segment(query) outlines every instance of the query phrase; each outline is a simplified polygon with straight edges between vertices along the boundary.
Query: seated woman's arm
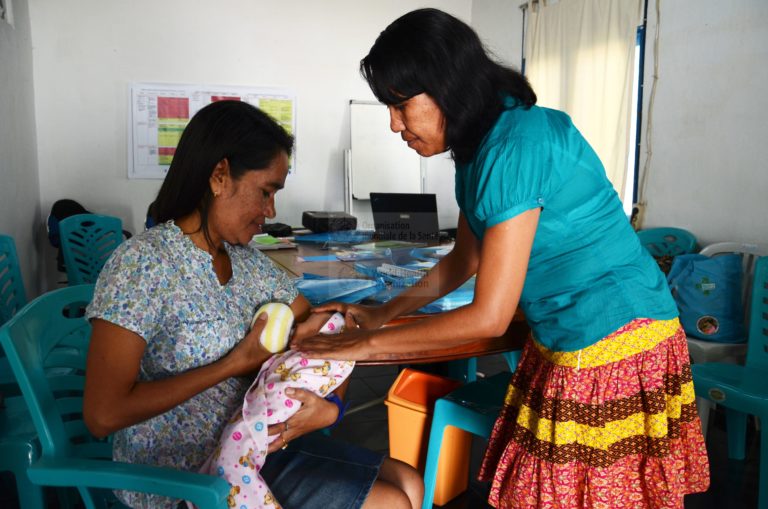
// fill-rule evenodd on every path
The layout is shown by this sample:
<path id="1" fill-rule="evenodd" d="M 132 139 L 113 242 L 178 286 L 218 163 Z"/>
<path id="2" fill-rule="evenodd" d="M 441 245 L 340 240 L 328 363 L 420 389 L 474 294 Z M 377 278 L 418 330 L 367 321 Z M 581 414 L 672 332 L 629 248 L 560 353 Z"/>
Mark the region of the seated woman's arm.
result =
<path id="1" fill-rule="evenodd" d="M 265 322 L 257 319 L 252 330 L 225 356 L 213 363 L 160 380 L 138 381 L 138 373 L 147 342 L 140 336 L 129 330 L 105 320 L 94 319 L 90 346 L 87 361 L 83 414 L 86 425 L 94 436 L 101 437 L 164 413 L 185 401 L 228 378 L 240 376 L 254 376 L 262 365 L 272 354 L 264 349 L 258 341 Z M 339 412 L 335 404 L 308 392 L 297 397 L 303 403 L 302 424 L 290 433 L 294 437 L 332 424 Z M 304 322 L 310 314 L 310 303 L 300 294 L 290 306 L 299 324 L 300 334 L 314 335 L 324 322 L 313 316 L 309 322 Z"/>
<path id="2" fill-rule="evenodd" d="M 227 355 L 212 363 L 168 378 L 152 381 L 138 381 L 138 374 L 146 343 L 142 337 L 122 327 L 101 319 L 93 319 L 92 324 L 92 333 L 87 362 L 83 413 L 86 425 L 94 436 L 103 437 L 116 431 L 161 414 L 228 378 L 246 375 L 255 371 L 271 354 L 260 346 L 258 338 L 265 322 L 257 320 L 252 330 Z"/>

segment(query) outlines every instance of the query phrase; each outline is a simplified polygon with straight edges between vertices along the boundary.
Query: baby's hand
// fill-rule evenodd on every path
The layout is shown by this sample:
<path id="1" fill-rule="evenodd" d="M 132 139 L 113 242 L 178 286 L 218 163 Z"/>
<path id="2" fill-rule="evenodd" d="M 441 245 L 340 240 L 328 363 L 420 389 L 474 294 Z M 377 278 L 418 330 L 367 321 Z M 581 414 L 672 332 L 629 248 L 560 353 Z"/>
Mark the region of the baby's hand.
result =
<path id="1" fill-rule="evenodd" d="M 325 313 L 313 313 L 303 322 L 297 324 L 292 339 L 302 339 L 314 336 L 318 334 L 320 330 L 333 314 L 330 311 Z"/>
<path id="2" fill-rule="evenodd" d="M 312 313 L 307 320 L 296 325 L 296 329 L 293 337 L 300 340 L 305 338 L 314 336 L 320 334 L 338 334 L 344 329 L 344 317 L 339 313 L 326 312 L 326 313 Z"/>

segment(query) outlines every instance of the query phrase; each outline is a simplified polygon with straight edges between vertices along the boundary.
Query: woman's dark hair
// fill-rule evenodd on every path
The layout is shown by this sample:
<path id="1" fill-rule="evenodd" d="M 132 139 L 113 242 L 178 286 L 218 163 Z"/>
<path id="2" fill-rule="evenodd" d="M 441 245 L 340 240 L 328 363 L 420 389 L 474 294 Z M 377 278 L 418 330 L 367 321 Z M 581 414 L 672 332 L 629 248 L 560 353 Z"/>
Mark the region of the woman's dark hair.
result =
<path id="1" fill-rule="evenodd" d="M 209 242 L 208 227 L 208 214 L 212 197 L 209 180 L 217 164 L 224 159 L 228 160 L 232 179 L 237 180 L 247 171 L 265 169 L 281 151 L 290 156 L 293 146 L 293 138 L 268 115 L 248 103 L 237 101 L 218 101 L 205 106 L 196 113 L 183 131 L 168 172 L 155 200 L 151 206 L 151 214 L 156 223 L 179 219 L 198 209 L 201 217 L 201 228 Z"/>
<path id="2" fill-rule="evenodd" d="M 503 109 L 504 96 L 512 95 L 526 108 L 536 104 L 536 95 L 524 76 L 515 70 L 501 65 L 490 58 L 477 34 L 467 24 L 440 10 L 428 8 L 413 11 L 395 20 L 379 35 L 367 56 L 361 60 L 360 70 L 378 100 L 388 105 L 397 104 L 424 92 L 434 99 L 444 115 L 446 143 L 456 161 L 466 162 L 471 159 L 483 138 L 493 125 Z"/>

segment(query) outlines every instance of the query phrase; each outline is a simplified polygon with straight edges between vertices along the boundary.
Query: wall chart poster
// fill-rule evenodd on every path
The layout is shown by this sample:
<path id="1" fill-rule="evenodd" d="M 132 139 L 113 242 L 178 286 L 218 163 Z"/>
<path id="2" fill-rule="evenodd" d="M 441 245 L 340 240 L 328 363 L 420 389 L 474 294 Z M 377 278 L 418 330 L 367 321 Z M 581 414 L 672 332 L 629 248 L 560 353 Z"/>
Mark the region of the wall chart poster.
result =
<path id="1" fill-rule="evenodd" d="M 135 179 L 161 179 L 165 177 L 182 133 L 190 118 L 201 108 L 212 102 L 223 100 L 238 100 L 250 103 L 270 115 L 292 135 L 296 136 L 296 104 L 295 95 L 287 89 L 231 86 L 135 83 L 130 85 L 130 101 L 128 135 L 128 177 Z M 294 173 L 295 151 L 291 159 L 290 173 Z"/>

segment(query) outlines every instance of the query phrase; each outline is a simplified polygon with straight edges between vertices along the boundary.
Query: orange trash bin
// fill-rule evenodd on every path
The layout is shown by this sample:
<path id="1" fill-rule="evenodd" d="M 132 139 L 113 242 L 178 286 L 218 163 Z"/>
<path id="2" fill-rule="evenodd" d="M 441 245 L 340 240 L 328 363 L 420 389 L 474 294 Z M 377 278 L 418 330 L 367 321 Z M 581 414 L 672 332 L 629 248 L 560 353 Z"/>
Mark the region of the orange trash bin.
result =
<path id="1" fill-rule="evenodd" d="M 461 386 L 461 382 L 440 376 L 406 368 L 399 375 L 388 392 L 385 404 L 388 410 L 389 446 L 391 457 L 403 461 L 418 469 L 423 476 L 433 410 L 435 401 Z M 449 425 L 445 430 L 440 455 L 434 497 L 434 504 L 443 505 L 465 491 L 468 483 L 469 461 L 471 442 L 471 434 Z"/>

